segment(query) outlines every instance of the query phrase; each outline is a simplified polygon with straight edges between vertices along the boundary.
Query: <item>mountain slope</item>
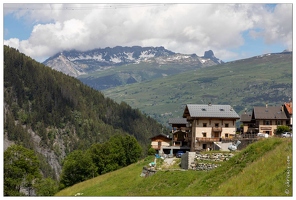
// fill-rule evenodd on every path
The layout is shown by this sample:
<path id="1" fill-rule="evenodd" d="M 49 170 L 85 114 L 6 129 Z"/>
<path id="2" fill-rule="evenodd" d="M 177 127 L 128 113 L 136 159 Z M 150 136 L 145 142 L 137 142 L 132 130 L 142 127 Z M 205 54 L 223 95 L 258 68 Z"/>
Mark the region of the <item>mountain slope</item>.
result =
<path id="1" fill-rule="evenodd" d="M 156 133 L 160 133 L 167 130 L 153 119 L 143 114 L 137 109 L 133 109 L 125 103 L 118 104 L 109 98 L 105 98 L 103 94 L 85 85 L 76 79 L 56 71 L 37 62 L 23 54 L 19 53 L 16 49 L 4 46 L 4 130 L 5 146 L 13 143 L 25 145 L 24 147 L 32 149 L 44 156 L 47 163 L 54 172 L 55 178 L 58 178 L 61 171 L 61 165 L 64 157 L 74 150 L 79 149 L 86 149 L 94 143 L 101 143 L 107 140 L 112 136 L 116 134 L 129 134 L 135 137 L 145 150 L 150 142 L 149 138 Z M 47 169 L 42 169 L 44 174 L 47 174 L 46 170 L 49 170 L 47 165 Z"/>
<path id="2" fill-rule="evenodd" d="M 185 105 L 189 103 L 206 104 L 209 102 L 216 104 L 229 104 L 233 106 L 237 113 L 242 113 L 245 109 L 250 110 L 255 106 L 263 106 L 267 103 L 270 105 L 281 105 L 292 97 L 292 52 L 285 53 L 268 54 L 247 59 L 240 60 L 198 69 L 186 71 L 176 75 L 161 77 L 157 79 L 108 89 L 102 91 L 105 95 L 119 102 L 124 101 L 133 107 L 139 109 L 165 125 L 167 124 L 169 118 L 178 117 L 182 117 Z"/>
<path id="3" fill-rule="evenodd" d="M 159 171 L 154 175 L 146 178 L 140 177 L 143 166 L 147 166 L 149 162 L 153 161 L 152 156 L 146 159 L 132 165 L 110 173 L 102 175 L 75 185 L 59 192 L 54 196 L 73 196 L 76 194 L 83 196 L 292 196 L 292 139 L 270 138 L 258 141 L 251 144 L 227 161 L 221 163 L 220 167 L 208 172 L 188 170 L 189 171 Z"/>

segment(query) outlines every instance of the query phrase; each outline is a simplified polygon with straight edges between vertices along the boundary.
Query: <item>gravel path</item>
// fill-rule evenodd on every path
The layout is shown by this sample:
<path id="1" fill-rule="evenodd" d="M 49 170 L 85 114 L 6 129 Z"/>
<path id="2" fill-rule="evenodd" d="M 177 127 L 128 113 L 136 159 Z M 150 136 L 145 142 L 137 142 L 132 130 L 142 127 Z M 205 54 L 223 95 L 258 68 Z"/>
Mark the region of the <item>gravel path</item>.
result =
<path id="1" fill-rule="evenodd" d="M 174 159 L 176 158 L 165 158 L 164 161 L 165 164 L 168 165 L 173 165 L 174 161 L 175 163 Z"/>

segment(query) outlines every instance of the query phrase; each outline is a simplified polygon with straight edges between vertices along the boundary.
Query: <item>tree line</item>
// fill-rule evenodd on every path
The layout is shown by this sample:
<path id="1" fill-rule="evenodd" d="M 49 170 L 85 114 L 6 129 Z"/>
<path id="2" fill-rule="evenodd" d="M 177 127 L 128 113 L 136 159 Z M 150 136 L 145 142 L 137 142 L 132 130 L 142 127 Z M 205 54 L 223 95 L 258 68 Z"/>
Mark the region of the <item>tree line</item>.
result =
<path id="1" fill-rule="evenodd" d="M 21 196 L 25 195 L 30 196 L 52 196 L 61 189 L 71 186 L 75 184 L 95 177 L 102 174 L 116 170 L 129 165 L 137 161 L 140 157 L 142 152 L 142 148 L 133 136 L 120 134 L 112 137 L 106 142 L 93 144 L 89 149 L 83 150 L 73 150 L 63 161 L 63 166 L 60 181 L 56 181 L 50 178 L 43 178 L 40 169 L 40 161 L 33 150 L 26 148 L 21 145 L 11 145 L 4 153 L 4 196 Z"/>

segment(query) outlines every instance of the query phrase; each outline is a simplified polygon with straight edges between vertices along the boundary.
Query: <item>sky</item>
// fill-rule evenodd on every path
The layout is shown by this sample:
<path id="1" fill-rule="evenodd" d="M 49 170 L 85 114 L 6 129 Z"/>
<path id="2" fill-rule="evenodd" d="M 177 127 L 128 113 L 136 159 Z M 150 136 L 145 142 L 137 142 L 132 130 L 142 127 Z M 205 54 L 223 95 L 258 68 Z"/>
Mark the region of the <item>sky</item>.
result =
<path id="1" fill-rule="evenodd" d="M 95 4 L 85 3 L 81 4 L 41 3 L 28 3 L 24 4 L 4 2 L 3 7 L 3 44 L 14 48 L 36 60 L 41 62 L 61 51 L 73 49 L 83 51 L 101 48 L 120 46 L 150 46 L 157 47 L 161 46 L 176 53 L 191 54 L 195 53 L 199 56 L 203 56 L 205 51 L 212 50 L 215 56 L 225 62 L 247 58 L 268 53 L 277 53 L 287 50 L 292 50 L 293 28 L 292 24 L 293 18 L 292 3 L 275 4 L 253 3 L 235 3 L 192 3 L 184 1 L 180 3 L 155 1 L 149 1 L 153 3 L 142 3 L 138 4 L 130 2 L 124 3 L 107 4 L 99 3 Z"/>

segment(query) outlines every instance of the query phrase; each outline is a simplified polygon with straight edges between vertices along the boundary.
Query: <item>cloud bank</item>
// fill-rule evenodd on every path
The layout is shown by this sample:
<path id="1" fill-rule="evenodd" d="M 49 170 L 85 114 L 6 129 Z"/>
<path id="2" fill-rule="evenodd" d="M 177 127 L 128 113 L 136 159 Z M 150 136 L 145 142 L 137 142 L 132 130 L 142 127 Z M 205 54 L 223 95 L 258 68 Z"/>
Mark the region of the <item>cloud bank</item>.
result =
<path id="1" fill-rule="evenodd" d="M 73 49 L 82 50 L 119 46 L 161 46 L 178 53 L 196 54 L 202 56 L 205 51 L 210 49 L 214 51 L 215 56 L 223 60 L 236 59 L 242 56 L 234 50 L 245 44 L 244 34 L 253 39 L 262 38 L 266 44 L 282 44 L 287 49 L 292 50 L 292 4 L 265 5 L 261 4 L 4 4 L 4 15 L 12 15 L 17 19 L 25 20 L 33 26 L 30 37 L 24 41 L 17 38 L 5 39 L 4 44 L 15 48 L 37 60 L 42 61 L 60 51 Z"/>

